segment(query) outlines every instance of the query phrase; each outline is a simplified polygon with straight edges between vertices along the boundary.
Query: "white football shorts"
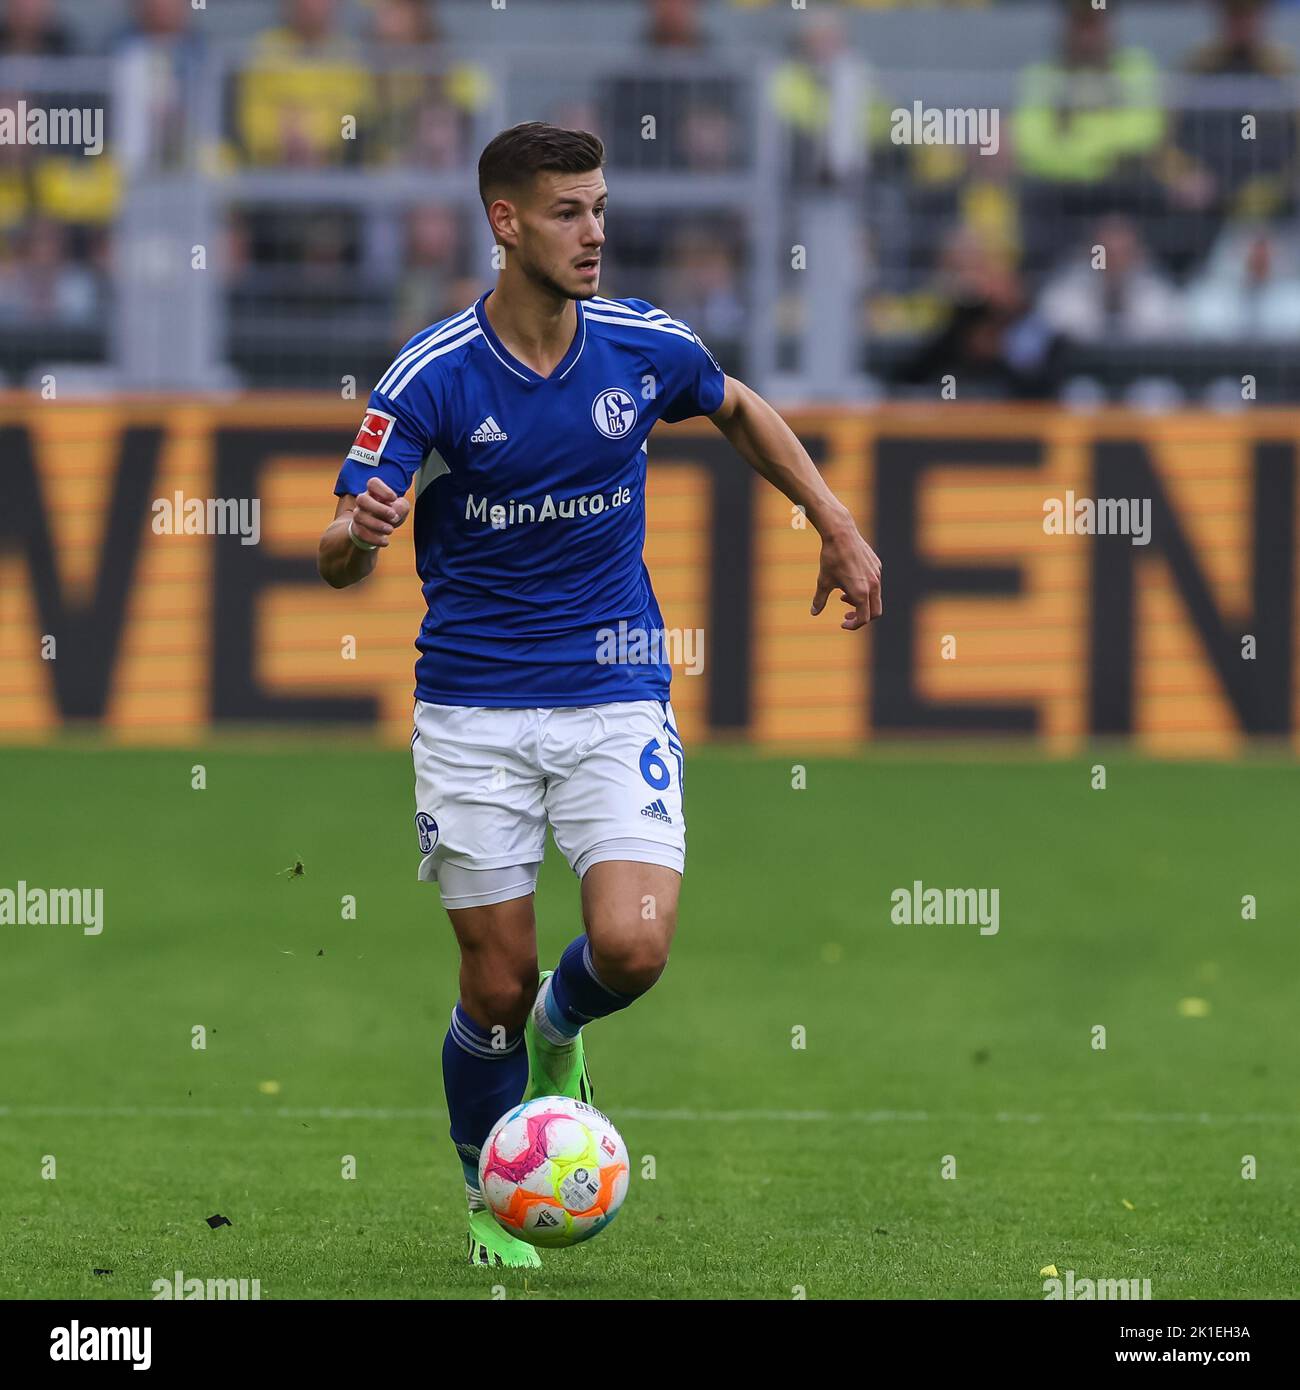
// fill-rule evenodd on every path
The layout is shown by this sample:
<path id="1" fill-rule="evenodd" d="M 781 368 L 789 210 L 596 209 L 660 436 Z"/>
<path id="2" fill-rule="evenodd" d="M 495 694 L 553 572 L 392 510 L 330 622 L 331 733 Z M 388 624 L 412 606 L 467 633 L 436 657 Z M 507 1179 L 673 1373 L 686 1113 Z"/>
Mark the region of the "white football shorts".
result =
<path id="1" fill-rule="evenodd" d="M 647 700 L 571 708 L 486 708 L 434 704 L 416 701 L 412 744 L 416 786 L 416 827 L 421 855 L 419 879 L 439 882 L 445 906 L 463 908 L 532 893 L 543 856 L 548 823 L 560 850 L 579 879 L 593 863 L 617 859 L 658 864 L 684 871 L 683 751 L 671 703 Z"/>

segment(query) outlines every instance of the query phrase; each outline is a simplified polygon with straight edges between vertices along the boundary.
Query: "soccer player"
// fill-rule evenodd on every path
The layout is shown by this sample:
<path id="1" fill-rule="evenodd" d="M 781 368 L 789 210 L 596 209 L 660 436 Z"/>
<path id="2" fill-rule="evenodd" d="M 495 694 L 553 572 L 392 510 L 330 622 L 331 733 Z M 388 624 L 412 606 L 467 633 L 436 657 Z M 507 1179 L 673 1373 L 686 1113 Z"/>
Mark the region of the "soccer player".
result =
<path id="1" fill-rule="evenodd" d="M 336 485 L 337 509 L 319 544 L 319 573 L 336 589 L 364 580 L 413 507 L 416 561 L 428 610 L 419 630 L 413 741 L 421 880 L 437 882 L 461 950 L 459 993 L 441 1055 L 452 1137 L 464 1167 L 469 1209 L 468 1258 L 477 1265 L 539 1265 L 537 1250 L 501 1228 L 485 1208 L 476 1175 L 480 1149 L 496 1119 L 524 1099 L 555 1094 L 590 1101 L 582 1027 L 631 1005 L 657 982 L 669 957 L 684 863 L 683 750 L 671 703 L 661 615 L 643 560 L 647 439 L 655 422 L 707 415 L 747 463 L 803 508 L 822 540 L 813 614 L 839 589 L 850 608 L 840 626 L 854 631 L 881 614 L 880 563 L 789 427 L 764 399 L 723 371 L 691 328 L 643 300 L 598 295 L 606 206 L 603 143 L 592 134 L 530 122 L 496 135 L 479 158 L 480 195 L 504 262 L 494 289 L 409 341 L 376 386 Z M 539 981 L 533 898 L 547 826 L 580 881 L 584 928 Z M 654 661 L 611 660 L 610 630 L 633 635 L 620 651 L 655 656 Z"/>

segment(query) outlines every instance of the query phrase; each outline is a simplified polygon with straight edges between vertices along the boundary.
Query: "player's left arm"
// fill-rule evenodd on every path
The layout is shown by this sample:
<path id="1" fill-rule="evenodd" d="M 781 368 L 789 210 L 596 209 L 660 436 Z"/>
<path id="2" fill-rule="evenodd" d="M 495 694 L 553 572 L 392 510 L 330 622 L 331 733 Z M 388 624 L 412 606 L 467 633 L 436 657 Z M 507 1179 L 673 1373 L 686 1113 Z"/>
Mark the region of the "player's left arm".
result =
<path id="1" fill-rule="evenodd" d="M 802 508 L 822 539 L 819 575 L 811 612 L 819 615 L 832 591 L 840 589 L 851 609 L 840 625 L 846 630 L 856 630 L 882 614 L 881 561 L 857 530 L 853 517 L 826 484 L 804 447 L 777 411 L 757 393 L 733 377 L 726 376 L 723 403 L 709 418 L 751 467 Z"/>

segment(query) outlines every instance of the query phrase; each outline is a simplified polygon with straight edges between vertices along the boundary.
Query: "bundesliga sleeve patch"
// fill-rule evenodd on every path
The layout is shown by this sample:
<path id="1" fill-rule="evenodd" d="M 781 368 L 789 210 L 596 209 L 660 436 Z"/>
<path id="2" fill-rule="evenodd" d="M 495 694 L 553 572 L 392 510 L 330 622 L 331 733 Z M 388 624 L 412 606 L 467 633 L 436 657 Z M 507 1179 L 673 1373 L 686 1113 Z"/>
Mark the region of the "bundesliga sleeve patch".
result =
<path id="1" fill-rule="evenodd" d="M 347 458 L 374 467 L 378 462 L 395 423 L 395 416 L 382 411 L 368 409 L 353 445 L 348 454 Z"/>

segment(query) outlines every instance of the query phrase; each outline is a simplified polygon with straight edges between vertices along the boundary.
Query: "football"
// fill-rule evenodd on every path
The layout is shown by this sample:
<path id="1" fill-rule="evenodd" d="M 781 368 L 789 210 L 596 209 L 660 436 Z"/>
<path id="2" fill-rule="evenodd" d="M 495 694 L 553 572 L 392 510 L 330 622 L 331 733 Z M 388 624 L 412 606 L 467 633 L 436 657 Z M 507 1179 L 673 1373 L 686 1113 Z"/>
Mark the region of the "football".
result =
<path id="1" fill-rule="evenodd" d="M 482 1194 L 497 1221 L 513 1235 L 538 1247 L 558 1248 L 586 1241 L 610 1223 L 628 1192 L 629 1162 L 624 1141 L 608 1118 L 589 1104 L 559 1096 L 538 1097 L 509 1111 L 497 1121 L 481 1150 L 479 1173 Z"/>

